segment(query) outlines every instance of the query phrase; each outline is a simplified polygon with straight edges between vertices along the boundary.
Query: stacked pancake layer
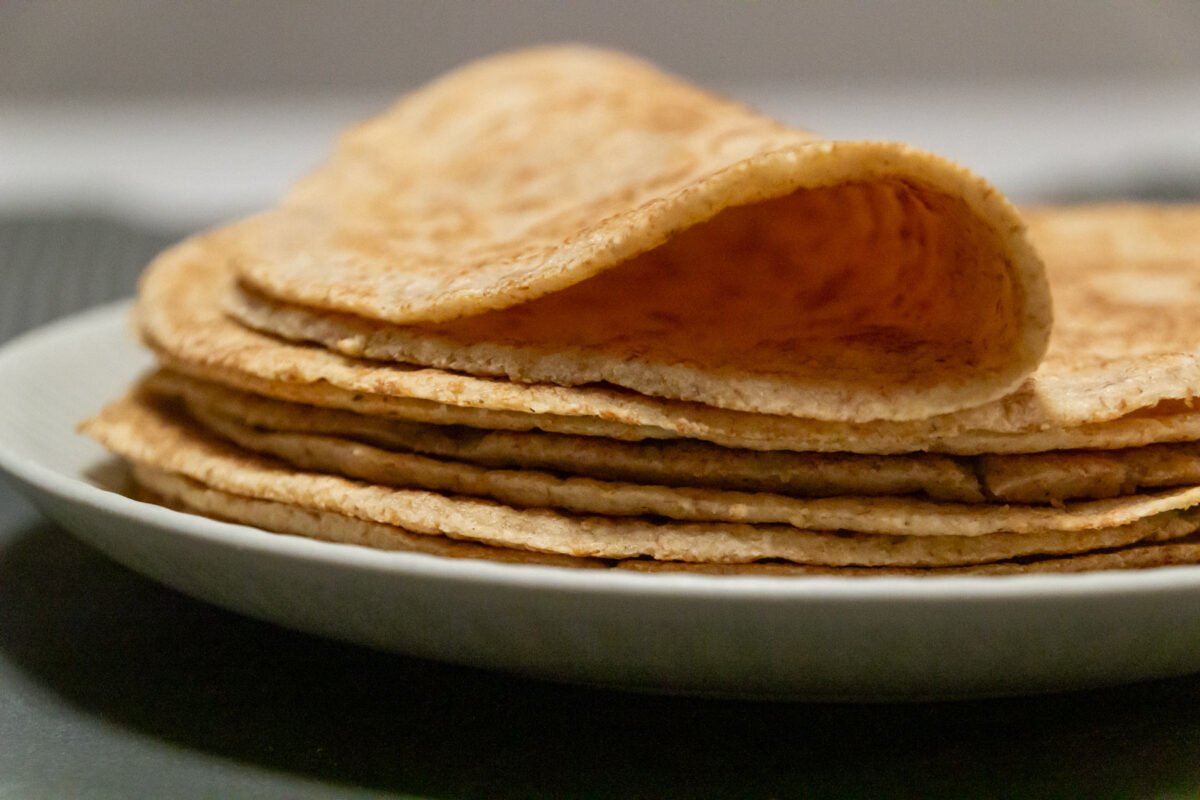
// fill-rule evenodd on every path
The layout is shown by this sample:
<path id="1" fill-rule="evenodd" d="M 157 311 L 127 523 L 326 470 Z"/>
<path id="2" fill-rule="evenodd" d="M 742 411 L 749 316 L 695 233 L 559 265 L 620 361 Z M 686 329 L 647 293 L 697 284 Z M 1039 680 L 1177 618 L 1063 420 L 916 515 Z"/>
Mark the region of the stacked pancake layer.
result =
<path id="1" fill-rule="evenodd" d="M 624 57 L 582 49 L 546 49 L 492 59 L 445 77 L 345 137 L 333 159 L 265 215 L 185 241 L 160 256 L 142 279 L 135 319 L 161 368 L 82 427 L 129 462 L 141 496 L 176 508 L 275 531 L 382 548 L 577 567 L 794 574 L 997 573 L 1155 566 L 1200 560 L 1200 417 L 1190 409 L 1200 381 L 1200 209 L 1120 207 L 1031 211 L 1023 219 L 986 183 L 936 157 L 892 144 L 827 142 L 719 100 Z"/>

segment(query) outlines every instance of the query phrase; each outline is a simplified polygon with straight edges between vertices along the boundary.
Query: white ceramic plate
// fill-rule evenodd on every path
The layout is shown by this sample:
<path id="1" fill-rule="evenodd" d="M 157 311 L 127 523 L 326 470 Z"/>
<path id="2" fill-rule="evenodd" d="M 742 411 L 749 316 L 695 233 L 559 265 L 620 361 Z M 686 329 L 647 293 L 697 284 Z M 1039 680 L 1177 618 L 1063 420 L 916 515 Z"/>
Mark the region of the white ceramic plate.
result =
<path id="1" fill-rule="evenodd" d="M 134 501 L 89 483 L 88 475 L 109 459 L 97 445 L 73 432 L 75 423 L 120 393 L 151 361 L 125 334 L 126 305 L 104 307 L 24 336 L 0 350 L 0 464 L 42 509 L 78 537 L 143 574 L 206 601 L 293 628 L 413 655 L 570 681 L 670 692 L 818 699 L 915 699 L 1024 693 L 1089 687 L 1200 671 L 1200 567 L 1054 576 L 841 579 L 627 574 L 444 559 L 318 542 L 209 520 Z"/>

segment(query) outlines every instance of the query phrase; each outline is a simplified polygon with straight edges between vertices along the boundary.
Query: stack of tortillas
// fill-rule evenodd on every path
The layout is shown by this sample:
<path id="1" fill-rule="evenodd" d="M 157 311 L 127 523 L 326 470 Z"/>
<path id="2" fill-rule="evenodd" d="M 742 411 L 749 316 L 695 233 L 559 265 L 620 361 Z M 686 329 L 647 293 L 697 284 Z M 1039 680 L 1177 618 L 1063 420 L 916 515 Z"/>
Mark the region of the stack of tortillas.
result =
<path id="1" fill-rule="evenodd" d="M 588 567 L 784 573 L 880 574 L 1084 570 L 1200 561 L 1200 415 L 1190 409 L 1200 378 L 1200 209 L 1113 207 L 1016 212 L 989 184 L 941 158 L 899 144 L 825 141 L 719 99 L 624 56 L 582 48 L 547 48 L 494 58 L 451 73 L 344 136 L 330 162 L 298 184 L 271 212 L 183 242 L 155 260 L 141 285 L 135 320 L 162 368 L 82 428 L 129 461 L 141 496 L 184 510 L 280 532 L 391 549 Z"/>

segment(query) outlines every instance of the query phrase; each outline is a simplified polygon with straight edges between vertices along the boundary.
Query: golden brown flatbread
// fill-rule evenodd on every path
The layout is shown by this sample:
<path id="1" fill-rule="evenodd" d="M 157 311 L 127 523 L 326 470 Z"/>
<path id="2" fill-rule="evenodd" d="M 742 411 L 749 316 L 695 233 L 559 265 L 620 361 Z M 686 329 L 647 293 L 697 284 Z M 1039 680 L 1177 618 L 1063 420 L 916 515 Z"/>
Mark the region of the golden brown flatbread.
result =
<path id="1" fill-rule="evenodd" d="M 915 568 L 893 567 L 835 567 L 777 562 L 761 562 L 746 564 L 704 564 L 633 559 L 618 562 L 613 566 L 618 569 L 649 573 L 680 572 L 716 575 L 775 577 L 817 576 L 858 578 L 871 577 L 1006 576 L 1040 574 L 1064 574 L 1116 570 L 1128 570 L 1195 565 L 1200 563 L 1200 537 L 1193 533 L 1184 538 L 1142 543 L 1067 556 L 1042 556 L 1018 558 L 973 565 Z"/>
<path id="2" fill-rule="evenodd" d="M 688 572 L 714 575 L 876 577 L 903 576 L 914 577 L 1064 573 L 1110 569 L 1135 569 L 1198 563 L 1200 559 L 1200 544 L 1195 533 L 1176 539 L 1163 539 L 1074 555 L 1017 558 L 976 565 L 928 567 L 842 567 L 776 562 L 722 564 L 638 559 L 610 560 L 555 555 L 474 544 L 432 535 L 413 534 L 393 526 L 368 522 L 341 514 L 313 511 L 302 507 L 244 497 L 220 491 L 180 476 L 135 464 L 136 492 L 139 499 L 190 513 L 251 525 L 269 531 L 385 550 L 407 551 L 454 558 L 472 558 L 507 563 L 592 568 L 609 568 L 640 572 Z"/>
<path id="3" fill-rule="evenodd" d="M 1003 396 L 1031 372 L 1044 352 L 1052 318 L 1044 273 L 1017 214 L 994 188 L 955 164 L 901 144 L 826 141 L 709 94 L 627 56 L 582 47 L 558 47 L 508 54 L 466 66 L 403 98 L 393 109 L 345 134 L 330 162 L 300 182 L 275 209 L 224 231 L 218 247 L 246 284 L 276 300 L 378 320 L 364 354 L 521 381 L 574 385 L 605 382 L 647 394 L 739 410 L 835 420 L 914 419 L 971 406 Z"/>
<path id="4" fill-rule="evenodd" d="M 783 125 L 624 56 L 580 46 L 502 55 L 452 72 L 345 135 L 330 159 L 264 214 L 188 239 L 157 257 L 140 282 L 135 325 L 162 368 L 81 428 L 130 462 L 142 493 L 170 507 L 312 537 L 438 555 L 597 568 L 749 574 L 936 575 L 1146 567 L 1200 561 L 1200 330 L 1200 207 L 1119 206 L 1029 210 L 1024 219 L 987 183 L 943 159 L 897 143 L 831 141 Z"/>
<path id="5" fill-rule="evenodd" d="M 986 500 L 973 463 L 940 454 L 913 454 L 899 456 L 735 450 L 696 440 L 677 439 L 628 442 L 592 436 L 576 436 L 538 432 L 489 431 L 464 426 L 438 425 L 362 415 L 351 412 L 271 399 L 167 371 L 158 371 L 145 378 L 144 387 L 155 394 L 182 399 L 194 417 L 213 414 L 267 431 L 323 435 L 362 441 L 384 448 L 497 469 L 533 470 L 635 483 L 767 492 L 796 496 L 925 494 L 935 499 L 977 503 Z"/>
<path id="6" fill-rule="evenodd" d="M 901 535 L 851 532 L 838 526 L 823 531 L 785 525 L 710 522 L 679 522 L 639 516 L 616 517 L 561 513 L 544 508 L 522 509 L 469 497 L 381 486 L 332 475 L 307 472 L 249 452 L 209 434 L 151 398 L 139 394 L 112 405 L 84 424 L 84 430 L 110 449 L 137 464 L 181 475 L 225 492 L 398 526 L 410 532 L 443 535 L 490 545 L 578 556 L 734 563 L 771 559 L 830 565 L 921 566 L 987 562 L 1037 553 L 1078 552 L 1130 544 L 1134 541 L 1188 535 L 1196 526 L 1185 510 L 1196 503 L 1200 489 L 1086 504 L 1074 509 L 1043 509 L 1031 516 L 1012 508 L 945 507 L 949 524 L 931 508 L 924 514 L 871 501 L 860 504 L 841 502 L 811 511 L 813 518 L 842 519 L 866 529 L 893 524 Z M 1011 531 L 996 521 L 1015 523 Z"/>
<path id="7" fill-rule="evenodd" d="M 896 453 L 924 450 L 963 454 L 1028 452 L 1074 448 L 1104 449 L 1200 439 L 1200 416 L 1191 412 L 1190 399 L 1200 395 L 1200 329 L 1190 323 L 1200 309 L 1200 207 L 1103 207 L 1042 211 L 1031 215 L 1033 236 L 1045 252 L 1059 310 L 1051 350 L 1034 376 L 1014 394 L 976 409 L 909 422 L 842 423 L 730 411 L 600 387 L 562 387 L 474 377 L 446 371 L 355 359 L 253 332 L 227 318 L 221 309 L 231 278 L 220 251 L 203 239 L 188 241 L 160 257 L 143 278 L 137 309 L 140 332 L 167 367 L 275 398 L 389 417 L 500 430 L 540 430 L 629 440 L 688 437 L 746 449 Z M 1146 282 L 1142 295 L 1128 290 L 1138 275 Z"/>
<path id="8" fill-rule="evenodd" d="M 1188 442 L 1109 450 L 1073 450 L 1013 455 L 950 456 L 928 453 L 882 456 L 852 454 L 738 450 L 699 441 L 678 439 L 626 442 L 595 437 L 532 432 L 487 431 L 459 426 L 442 426 L 361 415 L 349 412 L 274 400 L 161 370 L 147 378 L 143 385 L 155 394 L 184 399 L 193 416 L 205 419 L 211 415 L 271 433 L 306 434 L 365 442 L 383 448 L 499 470 L 532 470 L 630 483 L 766 492 L 797 497 L 862 496 L 921 494 L 936 500 L 962 502 L 1053 503 L 1072 499 L 1113 497 L 1155 488 L 1200 484 L 1200 443 Z"/>
<path id="9" fill-rule="evenodd" d="M 132 468 L 133 485 L 131 494 L 137 499 L 188 513 L 199 514 L 223 521 L 247 524 L 267 530 L 326 541 L 363 546 L 379 550 L 412 552 L 450 558 L 473 558 L 510 563 L 599 568 L 609 566 L 607 561 L 487 546 L 439 536 L 413 534 L 395 526 L 369 522 L 344 515 L 312 510 L 300 506 L 264 501 L 218 491 L 196 481 L 135 463 Z"/>

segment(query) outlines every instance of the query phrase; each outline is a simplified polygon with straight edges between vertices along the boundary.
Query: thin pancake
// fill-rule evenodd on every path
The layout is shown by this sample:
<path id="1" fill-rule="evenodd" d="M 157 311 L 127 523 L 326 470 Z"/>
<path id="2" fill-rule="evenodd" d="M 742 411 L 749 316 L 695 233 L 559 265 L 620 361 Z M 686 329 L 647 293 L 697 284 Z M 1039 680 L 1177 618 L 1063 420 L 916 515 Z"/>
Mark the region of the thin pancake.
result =
<path id="1" fill-rule="evenodd" d="M 1079 552 L 1129 544 L 1137 540 L 1184 536 L 1196 527 L 1187 509 L 1196 499 L 1183 495 L 1155 498 L 1085 517 L 1063 512 L 1059 519 L 1075 528 L 1023 533 L 989 533 L 964 527 L 963 535 L 936 535 L 920 530 L 901 536 L 807 530 L 788 526 L 664 521 L 638 517 L 616 518 L 566 514 L 543 509 L 517 509 L 484 500 L 372 485 L 335 476 L 303 472 L 248 452 L 205 433 L 146 398 L 133 398 L 114 404 L 84 424 L 82 429 L 113 451 L 138 464 L 180 474 L 218 490 L 397 526 L 412 532 L 441 535 L 493 545 L 569 555 L 614 558 L 650 557 L 660 560 L 743 563 L 774 557 L 799 563 L 922 566 L 987 562 L 1036 553 Z"/>
<path id="2" fill-rule="evenodd" d="M 820 576 L 839 577 L 874 577 L 1003 576 L 1037 574 L 1058 574 L 1143 569 L 1200 564 L 1200 537 L 1193 533 L 1184 539 L 1137 543 L 1131 546 L 1112 548 L 1063 557 L 1053 556 L 1019 558 L 975 565 L 923 568 L 874 567 L 835 567 L 768 562 L 745 564 L 703 564 L 641 560 L 619 561 L 614 567 L 624 570 L 657 573 L 667 572 L 715 575 L 774 577 Z"/>
<path id="3" fill-rule="evenodd" d="M 840 453 L 824 454 L 727 449 L 701 441 L 679 439 L 626 442 L 590 436 L 575 436 L 538 432 L 487 431 L 463 426 L 436 425 L 376 417 L 271 399 L 161 370 L 146 378 L 143 385 L 154 394 L 182 398 L 194 415 L 215 414 L 268 431 L 329 435 L 358 440 L 392 450 L 412 452 L 497 469 L 526 469 L 637 483 L 768 492 L 797 496 L 924 494 L 936 499 L 981 503 L 985 498 L 972 464 L 942 455 L 873 456 Z"/>
<path id="4" fill-rule="evenodd" d="M 389 357 L 477 374 L 564 385 L 606 382 L 645 393 L 738 410 L 850 421 L 924 418 L 1002 397 L 1031 372 L 1045 350 L 1051 318 L 1045 275 L 1014 210 L 993 187 L 955 164 L 901 144 L 825 141 L 708 94 L 630 57 L 587 48 L 539 48 L 488 59 L 441 78 L 344 136 L 330 161 L 298 184 L 273 210 L 226 230 L 224 255 L 246 282 L 275 299 L 378 319 Z"/>
<path id="5" fill-rule="evenodd" d="M 1200 542 L 1193 533 L 1181 539 L 1166 539 L 1062 557 L 1052 556 L 1005 560 L 978 565 L 912 568 L 898 567 L 838 567 L 767 562 L 737 565 L 654 561 L 639 559 L 612 561 L 551 555 L 467 543 L 436 536 L 413 534 L 393 526 L 366 522 L 349 516 L 234 495 L 210 488 L 190 479 L 146 467 L 135 467 L 139 499 L 192 513 L 259 527 L 268 531 L 390 550 L 404 550 L 444 556 L 473 558 L 511 563 L 594 568 L 606 566 L 640 572 L 687 572 L 717 575 L 879 577 L 892 576 L 930 577 L 979 574 L 996 575 L 1148 568 L 1200 562 Z"/>
<path id="6" fill-rule="evenodd" d="M 876 497 L 850 496 L 799 498 L 761 492 L 750 493 L 701 488 L 646 485 L 578 477 L 564 477 L 532 470 L 499 470 L 382 449 L 339 437 L 259 431 L 223 415 L 202 412 L 195 421 L 246 450 L 269 455 L 303 470 L 343 476 L 374 484 L 429 490 L 446 494 L 485 497 L 516 507 L 561 509 L 572 512 L 616 516 L 647 515 L 677 520 L 746 522 L 757 524 L 784 524 L 816 530 L 847 530 L 879 534 L 964 535 L 1005 532 L 1029 533 L 1056 530 L 1084 530 L 1124 524 L 1146 515 L 1188 507 L 1200 501 L 1200 487 L 1190 486 L 1154 494 L 1127 495 L 1109 500 L 1042 506 L 937 503 L 913 497 Z"/>
<path id="7" fill-rule="evenodd" d="M 227 319 L 220 309 L 231 277 L 221 262 L 221 250 L 206 239 L 189 241 L 163 255 L 144 277 L 137 312 L 142 334 L 168 367 L 276 398 L 384 416 L 503 430 L 543 430 L 630 440 L 684 436 L 747 449 L 892 453 L 926 450 L 957 453 L 1022 452 L 1068 448 L 1108 448 L 1200 439 L 1200 418 L 1178 400 L 1188 400 L 1200 391 L 1200 332 L 1189 322 L 1200 309 L 1200 291 L 1186 291 L 1200 272 L 1200 208 L 1123 208 L 1066 209 L 1033 215 L 1034 235 L 1044 244 L 1060 310 L 1051 352 L 1031 381 L 1004 400 L 964 412 L 905 423 L 849 424 L 729 411 L 599 387 L 527 385 L 442 371 L 351 359 L 317 348 L 294 345 L 251 331 Z M 1144 275 L 1149 292 L 1122 300 L 1132 275 Z M 1092 306 L 1106 298 L 1112 321 L 1099 320 Z"/>
<path id="8" fill-rule="evenodd" d="M 371 522 L 340 514 L 314 510 L 294 505 L 259 500 L 219 491 L 194 480 L 145 466 L 133 465 L 134 498 L 225 521 L 249 524 L 269 530 L 326 541 L 363 546 L 379 550 L 412 552 L 449 558 L 473 558 L 510 563 L 599 568 L 609 565 L 605 561 L 489 546 L 438 536 L 411 533 L 395 526 Z"/>

